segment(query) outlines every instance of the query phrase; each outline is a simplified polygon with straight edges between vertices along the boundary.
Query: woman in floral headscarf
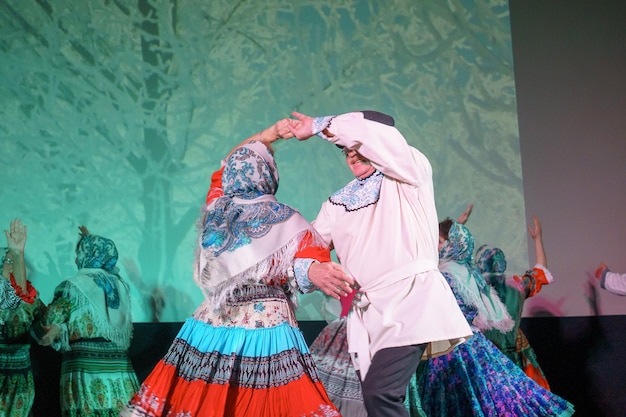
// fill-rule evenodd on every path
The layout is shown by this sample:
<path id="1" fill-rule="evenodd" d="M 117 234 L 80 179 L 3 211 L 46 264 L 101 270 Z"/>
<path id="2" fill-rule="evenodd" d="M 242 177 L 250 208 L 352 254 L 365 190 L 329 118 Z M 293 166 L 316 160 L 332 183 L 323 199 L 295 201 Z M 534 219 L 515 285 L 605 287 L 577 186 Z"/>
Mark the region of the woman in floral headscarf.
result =
<path id="1" fill-rule="evenodd" d="M 503 416 L 511 417 L 570 416 L 574 411 L 571 404 L 537 384 L 512 362 L 480 332 L 489 329 L 510 330 L 513 322 L 502 303 L 472 264 L 474 240 L 466 227 L 453 222 L 440 250 L 440 269 L 453 290 L 458 302 L 474 332 L 473 336 L 448 354 L 424 362 L 410 388 L 409 395 L 419 395 L 424 412 L 430 417 Z"/>
<path id="2" fill-rule="evenodd" d="M 493 287 L 497 294 L 505 304 L 510 315 L 515 320 L 515 325 L 511 331 L 504 332 L 489 330 L 485 331 L 485 336 L 490 340 L 531 378 L 546 389 L 550 389 L 548 382 L 539 364 L 534 350 L 520 327 L 525 300 L 539 293 L 543 286 L 552 283 L 554 279 L 547 267 L 547 258 L 543 244 L 541 223 L 537 217 L 533 217 L 533 226 L 528 228 L 535 247 L 536 265 L 522 275 L 505 276 L 506 260 L 504 252 L 499 248 L 483 245 L 476 251 L 476 265 L 489 285 Z"/>
<path id="3" fill-rule="evenodd" d="M 319 379 L 306 342 L 298 327 L 293 309 L 298 291 L 308 292 L 314 289 L 309 280 L 329 294 L 337 298 L 351 291 L 346 285 L 353 283 L 330 259 L 330 252 L 308 222 L 294 209 L 278 202 L 274 196 L 278 187 L 278 173 L 270 144 L 279 138 L 287 136 L 286 122 L 279 123 L 249 138 L 234 148 L 222 163 L 222 169 L 215 172 L 199 224 L 194 277 L 205 296 L 205 300 L 185 323 L 164 358 L 160 360 L 122 414 L 126 416 L 178 416 L 201 417 L 225 416 L 288 417 L 339 416 Z M 320 281 L 315 274 L 322 268 L 331 272 L 331 278 Z"/>
<path id="4" fill-rule="evenodd" d="M 2 277 L 0 277 L 0 416 L 7 417 L 29 417 L 33 405 L 35 394 L 35 389 L 31 365 L 29 332 L 34 321 L 41 317 L 45 308 L 32 284 L 26 278 L 24 251 L 27 235 L 27 229 L 19 218 L 10 222 L 10 230 L 5 230 L 8 247 L 4 249 L 1 255 L 2 263 Z"/>
<path id="5" fill-rule="evenodd" d="M 118 417 L 122 408 L 140 386 L 127 352 L 132 338 L 132 324 L 129 286 L 120 276 L 116 267 L 118 253 L 113 240 L 90 234 L 86 227 L 80 226 L 81 236 L 76 248 L 77 274 L 59 284 L 54 291 L 54 297 L 42 321 L 43 327 L 47 331 L 38 341 L 43 345 L 48 345 L 63 353 L 61 370 L 60 393 L 61 410 L 64 417 L 96 416 L 103 417 Z"/>

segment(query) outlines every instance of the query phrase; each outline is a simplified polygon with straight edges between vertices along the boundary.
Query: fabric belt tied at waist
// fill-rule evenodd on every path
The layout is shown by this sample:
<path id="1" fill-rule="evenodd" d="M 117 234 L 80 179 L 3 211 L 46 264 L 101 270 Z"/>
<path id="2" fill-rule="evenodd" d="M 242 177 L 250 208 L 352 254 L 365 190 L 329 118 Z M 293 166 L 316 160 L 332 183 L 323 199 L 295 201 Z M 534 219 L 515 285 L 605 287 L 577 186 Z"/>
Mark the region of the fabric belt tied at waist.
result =
<path id="1" fill-rule="evenodd" d="M 393 270 L 360 287 L 353 301 L 353 314 L 349 315 L 348 338 L 351 353 L 356 353 L 355 368 L 360 371 L 361 379 L 364 379 L 371 362 L 369 343 L 369 335 L 363 319 L 363 313 L 370 305 L 382 314 L 382 325 L 386 327 L 395 325 L 392 321 L 394 308 L 396 304 L 393 299 L 384 300 L 384 305 L 380 305 L 376 297 L 377 292 L 423 272 L 437 269 L 437 263 L 432 260 L 416 260 Z M 399 293 L 397 298 L 403 298 L 405 294 Z"/>

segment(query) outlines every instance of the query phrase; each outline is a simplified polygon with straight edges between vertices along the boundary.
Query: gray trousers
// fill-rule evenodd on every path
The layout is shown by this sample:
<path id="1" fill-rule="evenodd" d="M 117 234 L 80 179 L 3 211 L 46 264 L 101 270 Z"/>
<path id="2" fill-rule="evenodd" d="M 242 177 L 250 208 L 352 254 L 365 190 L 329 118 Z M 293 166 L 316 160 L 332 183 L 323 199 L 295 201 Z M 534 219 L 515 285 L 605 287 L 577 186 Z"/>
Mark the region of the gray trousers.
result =
<path id="1" fill-rule="evenodd" d="M 412 376 L 416 371 L 427 344 L 387 348 L 377 352 L 373 358 L 365 379 L 362 383 L 362 390 L 365 407 L 370 417 L 408 417 L 409 415 L 405 407 L 404 402 L 408 385 Z"/>

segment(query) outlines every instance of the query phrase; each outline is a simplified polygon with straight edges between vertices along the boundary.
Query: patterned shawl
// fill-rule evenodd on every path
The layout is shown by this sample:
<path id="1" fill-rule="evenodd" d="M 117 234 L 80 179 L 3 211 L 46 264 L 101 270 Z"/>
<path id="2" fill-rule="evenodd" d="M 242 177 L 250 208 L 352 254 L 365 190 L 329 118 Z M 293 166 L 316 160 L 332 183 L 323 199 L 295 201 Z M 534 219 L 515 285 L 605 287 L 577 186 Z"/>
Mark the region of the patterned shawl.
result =
<path id="1" fill-rule="evenodd" d="M 67 280 L 74 285 L 65 285 L 63 296 L 75 305 L 74 311 L 79 314 L 81 310 L 89 309 L 97 328 L 101 329 L 105 338 L 124 348 L 128 348 L 132 334 L 132 322 L 130 300 L 130 291 L 128 285 L 120 276 L 116 265 L 118 258 L 118 252 L 112 240 L 92 234 L 88 234 L 81 237 L 76 250 L 78 271 L 77 275 Z M 78 293 L 74 293 L 77 288 Z"/>
<path id="2" fill-rule="evenodd" d="M 300 241 L 307 231 L 312 233 L 317 244 L 321 244 L 321 240 L 312 227 L 295 209 L 278 202 L 274 196 L 278 188 L 279 179 L 276 165 L 273 156 L 266 146 L 260 142 L 253 141 L 237 148 L 226 161 L 222 177 L 222 187 L 224 195 L 210 202 L 205 208 L 199 224 L 199 243 L 197 248 L 194 278 L 212 305 L 217 308 L 239 287 L 251 283 L 280 281 L 287 276 Z M 295 304 L 295 294 L 292 290 L 292 300 Z"/>
<path id="3" fill-rule="evenodd" d="M 475 264 L 488 284 L 492 285 L 503 282 L 505 279 L 504 273 L 506 269 L 507 264 L 504 252 L 498 248 L 486 245 L 482 245 L 476 252 L 475 259 L 476 259 Z"/>
<path id="4" fill-rule="evenodd" d="M 21 300 L 12 286 L 9 279 L 2 276 L 0 279 L 0 309 L 5 309 L 12 310 L 16 308 L 20 305 Z M 8 252 L 8 248 L 0 248 L 0 251 L 2 251 L 2 255 L 0 258 L 0 266 L 4 266 L 5 259 Z M 4 321 L 0 318 L 0 325 L 5 325 Z"/>
<path id="5" fill-rule="evenodd" d="M 453 281 L 453 287 L 465 303 L 474 306 L 477 310 L 477 314 L 472 324 L 480 330 L 496 329 L 506 333 L 513 328 L 514 323 L 501 300 L 484 279 L 472 262 L 472 255 L 474 247 L 474 238 L 466 227 L 455 222 L 450 229 L 448 239 L 440 251 L 440 271 Z"/>

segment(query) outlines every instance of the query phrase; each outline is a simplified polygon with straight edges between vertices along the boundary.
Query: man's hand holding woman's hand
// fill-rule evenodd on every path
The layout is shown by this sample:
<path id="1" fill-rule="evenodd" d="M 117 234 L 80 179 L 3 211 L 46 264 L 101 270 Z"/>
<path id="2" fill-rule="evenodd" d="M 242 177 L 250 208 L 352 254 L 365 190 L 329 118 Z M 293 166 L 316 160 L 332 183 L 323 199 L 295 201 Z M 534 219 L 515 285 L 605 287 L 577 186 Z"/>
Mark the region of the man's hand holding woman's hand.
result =
<path id="1" fill-rule="evenodd" d="M 290 119 L 286 118 L 282 119 L 275 123 L 276 124 L 272 127 L 276 129 L 276 133 L 279 138 L 286 139 L 292 138 L 293 136 L 290 129 L 289 130 L 290 123 Z"/>
<path id="2" fill-rule="evenodd" d="M 298 112 L 293 111 L 292 114 L 296 119 L 285 119 L 289 121 L 288 126 L 291 134 L 299 140 L 305 140 L 313 136 L 313 124 L 314 118 L 310 117 Z"/>

